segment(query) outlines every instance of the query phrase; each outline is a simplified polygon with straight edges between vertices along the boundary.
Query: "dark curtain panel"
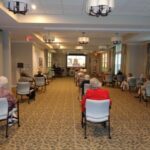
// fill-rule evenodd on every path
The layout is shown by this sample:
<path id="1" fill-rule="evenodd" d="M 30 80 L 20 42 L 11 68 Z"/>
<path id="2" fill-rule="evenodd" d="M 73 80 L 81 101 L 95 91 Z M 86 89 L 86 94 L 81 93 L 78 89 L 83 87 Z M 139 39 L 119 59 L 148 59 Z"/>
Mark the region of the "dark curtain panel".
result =
<path id="1" fill-rule="evenodd" d="M 147 46 L 147 57 L 146 70 L 146 74 L 147 76 L 150 75 L 150 42 Z"/>

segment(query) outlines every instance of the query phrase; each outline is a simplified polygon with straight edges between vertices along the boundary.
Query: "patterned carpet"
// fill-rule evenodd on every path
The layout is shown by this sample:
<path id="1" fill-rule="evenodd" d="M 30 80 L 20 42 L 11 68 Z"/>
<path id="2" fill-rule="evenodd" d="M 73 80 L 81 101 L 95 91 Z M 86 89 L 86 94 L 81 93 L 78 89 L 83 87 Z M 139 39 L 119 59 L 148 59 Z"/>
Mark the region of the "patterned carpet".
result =
<path id="1" fill-rule="evenodd" d="M 47 91 L 44 93 L 38 93 L 37 96 L 36 101 L 31 102 L 31 104 L 24 102 L 20 104 L 20 109 L 21 127 L 14 126 L 9 129 L 9 137 L 7 140 L 5 137 L 5 129 L 2 122 L 0 124 L 0 150 L 150 150 L 150 103 L 147 108 L 144 103 L 140 103 L 131 93 L 127 92 L 122 92 L 121 90 L 113 88 L 109 88 L 113 102 L 111 113 L 111 126 L 112 140 L 108 139 L 107 133 L 105 129 L 99 124 L 94 125 L 89 123 L 87 129 L 87 134 L 88 138 L 84 140 L 84 133 L 80 123 L 80 109 L 79 100 L 77 100 L 78 90 L 72 78 L 59 78 L 53 80 L 47 87 Z"/>

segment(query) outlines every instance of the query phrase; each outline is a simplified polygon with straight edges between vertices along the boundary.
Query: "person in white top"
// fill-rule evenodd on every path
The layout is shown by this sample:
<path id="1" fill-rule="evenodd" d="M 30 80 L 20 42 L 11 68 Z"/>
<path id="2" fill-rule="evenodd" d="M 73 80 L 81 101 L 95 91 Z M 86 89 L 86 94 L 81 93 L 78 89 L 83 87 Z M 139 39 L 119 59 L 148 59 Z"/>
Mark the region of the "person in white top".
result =
<path id="1" fill-rule="evenodd" d="M 121 86 L 120 86 L 123 91 L 126 89 L 127 90 L 129 90 L 129 83 L 130 79 L 134 78 L 132 74 L 133 73 L 129 73 L 127 78 L 123 81 L 122 80 Z"/>
<path id="2" fill-rule="evenodd" d="M 146 91 L 146 87 L 149 86 L 150 86 L 150 75 L 149 75 L 143 85 L 142 84 L 138 91 L 138 96 L 134 96 L 137 98 L 140 98 L 141 95 L 145 100 L 146 96 L 145 95 Z"/>

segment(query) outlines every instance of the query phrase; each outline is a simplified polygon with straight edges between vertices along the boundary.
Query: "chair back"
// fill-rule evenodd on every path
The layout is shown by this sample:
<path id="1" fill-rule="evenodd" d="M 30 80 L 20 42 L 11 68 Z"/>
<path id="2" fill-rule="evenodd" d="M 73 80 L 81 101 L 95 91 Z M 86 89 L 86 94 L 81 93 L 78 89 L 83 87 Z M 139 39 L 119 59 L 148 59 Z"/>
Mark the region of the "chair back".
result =
<path id="1" fill-rule="evenodd" d="M 28 82 L 18 82 L 17 85 L 17 91 L 16 89 L 17 94 L 25 95 L 30 93 L 30 83 Z"/>
<path id="2" fill-rule="evenodd" d="M 103 100 L 96 100 L 88 99 L 87 98 L 85 107 L 86 109 L 86 119 L 87 121 L 96 122 L 102 122 L 108 120 L 109 113 L 109 109 L 110 101 L 109 99 Z"/>
<path id="3" fill-rule="evenodd" d="M 136 78 L 136 86 L 139 87 L 145 82 L 142 81 L 144 80 L 140 78 Z"/>
<path id="4" fill-rule="evenodd" d="M 117 80 L 118 82 L 122 82 L 124 77 L 123 75 L 117 75 Z"/>
<path id="5" fill-rule="evenodd" d="M 0 98 L 0 120 L 7 119 L 8 111 L 8 103 L 7 98 L 3 97 L 5 98 Z"/>
<path id="6" fill-rule="evenodd" d="M 150 97 L 150 85 L 149 83 L 146 87 L 146 96 Z"/>
<path id="7" fill-rule="evenodd" d="M 55 75 L 55 73 L 53 69 L 51 72 L 52 77 L 56 76 Z"/>
<path id="8" fill-rule="evenodd" d="M 45 86 L 46 85 L 45 80 L 45 78 L 43 77 L 35 77 L 35 82 L 36 86 Z"/>
<path id="9" fill-rule="evenodd" d="M 111 83 L 113 81 L 113 77 L 112 74 L 108 74 L 110 75 L 105 75 L 105 82 Z"/>
<path id="10" fill-rule="evenodd" d="M 132 87 L 136 87 L 136 78 L 131 78 L 128 83 L 129 83 L 129 86 Z"/>
<path id="11" fill-rule="evenodd" d="M 90 84 L 89 83 L 85 83 L 84 86 L 84 95 L 89 88 L 90 88 Z"/>
<path id="12" fill-rule="evenodd" d="M 53 77 L 52 72 L 53 71 L 49 71 L 48 75 L 47 73 L 47 78 L 50 79 Z"/>

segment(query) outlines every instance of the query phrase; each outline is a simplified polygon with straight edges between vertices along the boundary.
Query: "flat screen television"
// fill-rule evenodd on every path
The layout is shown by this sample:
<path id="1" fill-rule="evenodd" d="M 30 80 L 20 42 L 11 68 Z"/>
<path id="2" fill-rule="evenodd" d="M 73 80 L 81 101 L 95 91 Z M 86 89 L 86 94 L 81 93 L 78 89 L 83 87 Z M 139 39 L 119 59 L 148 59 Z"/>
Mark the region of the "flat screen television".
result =
<path id="1" fill-rule="evenodd" d="M 67 57 L 67 68 L 77 68 L 77 67 L 81 68 L 85 68 L 86 66 L 86 55 L 80 54 L 68 54 Z"/>

